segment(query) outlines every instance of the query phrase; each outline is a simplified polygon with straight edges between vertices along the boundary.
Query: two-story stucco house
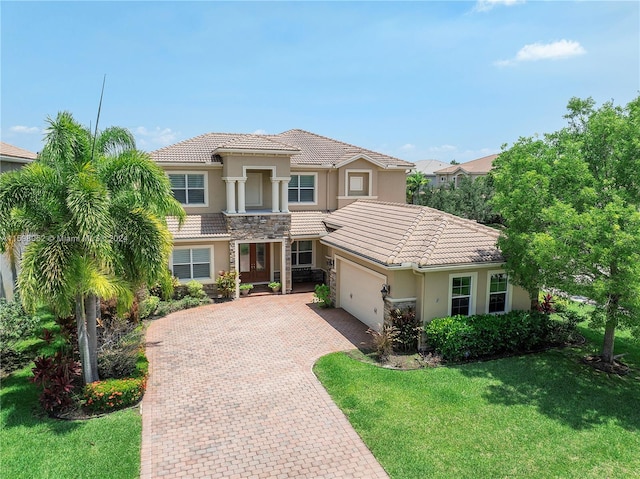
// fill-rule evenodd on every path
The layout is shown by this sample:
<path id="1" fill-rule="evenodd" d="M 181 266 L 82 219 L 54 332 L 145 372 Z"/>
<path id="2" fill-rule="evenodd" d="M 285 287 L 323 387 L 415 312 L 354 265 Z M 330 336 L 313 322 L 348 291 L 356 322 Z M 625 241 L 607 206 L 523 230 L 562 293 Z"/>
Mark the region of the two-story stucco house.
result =
<path id="1" fill-rule="evenodd" d="M 500 155 L 495 154 L 469 161 L 461 164 L 452 165 L 433 171 L 436 180 L 434 184 L 437 186 L 453 182 L 457 186 L 462 178 L 467 177 L 473 180 L 481 176 L 485 176 L 492 170 L 493 161 Z"/>
<path id="2" fill-rule="evenodd" d="M 529 307 L 528 294 L 510 285 L 501 265 L 503 260 L 495 245 L 498 233 L 494 230 L 433 209 L 405 204 L 406 172 L 415 165 L 406 161 L 301 130 L 291 130 L 275 135 L 212 133 L 199 136 L 152 152 L 151 156 L 168 174 L 175 197 L 182 203 L 188 216 L 181 229 L 173 218 L 168 222 L 175 241 L 170 267 L 174 275 L 184 281 L 194 279 L 212 285 L 221 271 L 234 270 L 239 272 L 241 281 L 256 284 L 279 280 L 286 295 L 297 281 L 310 280 L 329 283 L 336 306 L 342 307 L 373 328 L 380 329 L 386 312 L 395 307 L 414 306 L 422 319 L 452 314 L 471 314 L 482 312 L 501 312 Z"/>
<path id="3" fill-rule="evenodd" d="M 24 165 L 32 162 L 37 158 L 37 154 L 4 142 L 0 142 L 0 174 L 16 170 L 23 167 Z M 4 297 L 10 300 L 14 299 L 14 285 L 18 270 L 19 262 L 13 265 L 8 254 L 0 254 L 0 298 Z M 16 258 L 21 252 L 16 251 Z"/>

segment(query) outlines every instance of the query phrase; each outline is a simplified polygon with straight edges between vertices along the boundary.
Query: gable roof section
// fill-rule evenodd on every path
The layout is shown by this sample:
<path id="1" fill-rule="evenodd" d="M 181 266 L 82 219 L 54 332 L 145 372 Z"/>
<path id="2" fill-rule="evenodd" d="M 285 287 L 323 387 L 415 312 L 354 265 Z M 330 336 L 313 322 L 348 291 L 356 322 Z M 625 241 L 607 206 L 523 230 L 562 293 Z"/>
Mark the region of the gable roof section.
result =
<path id="1" fill-rule="evenodd" d="M 325 221 L 328 227 L 337 229 L 322 238 L 322 242 L 386 266 L 404 266 L 411 265 L 423 268 L 452 265 L 502 262 L 503 258 L 496 245 L 499 234 L 497 230 L 428 207 L 363 200 L 359 200 L 332 213 Z"/>
<path id="2" fill-rule="evenodd" d="M 420 160 L 415 162 L 416 170 L 421 172 L 427 175 L 434 175 L 435 171 L 443 168 L 447 168 L 450 164 L 434 159 L 429 160 Z"/>
<path id="3" fill-rule="evenodd" d="M 22 162 L 29 162 L 34 160 L 37 158 L 37 154 L 25 149 L 4 142 L 0 142 L 0 155 L 11 159 L 22 160 L 27 160 Z"/>
<path id="4" fill-rule="evenodd" d="M 156 161 L 162 163 L 220 163 L 215 156 L 217 152 L 241 151 L 279 154 L 291 154 L 291 166 L 341 166 L 359 158 L 363 158 L 383 168 L 413 168 L 413 163 L 335 140 L 302 130 L 289 130 L 276 135 L 265 135 L 230 133 L 208 133 L 150 152 L 151 157 Z"/>
<path id="5" fill-rule="evenodd" d="M 181 228 L 179 228 L 177 217 L 167 217 L 167 226 L 174 239 L 178 240 L 208 238 L 224 238 L 229 237 L 225 220 L 222 213 L 215 213 L 211 214 L 187 215 Z"/>
<path id="6" fill-rule="evenodd" d="M 493 162 L 499 155 L 497 153 L 464 163 L 456 165 L 453 165 L 434 171 L 435 175 L 444 174 L 451 174 L 461 170 L 469 174 L 485 174 L 491 171 Z"/>
<path id="7" fill-rule="evenodd" d="M 292 165 L 322 165 L 341 166 L 342 163 L 346 164 L 360 157 L 386 168 L 409 168 L 414 166 L 412 163 L 390 156 L 346 143 L 299 129 L 293 129 L 273 136 L 279 140 L 299 147 L 300 153 L 292 157 L 291 161 Z"/>

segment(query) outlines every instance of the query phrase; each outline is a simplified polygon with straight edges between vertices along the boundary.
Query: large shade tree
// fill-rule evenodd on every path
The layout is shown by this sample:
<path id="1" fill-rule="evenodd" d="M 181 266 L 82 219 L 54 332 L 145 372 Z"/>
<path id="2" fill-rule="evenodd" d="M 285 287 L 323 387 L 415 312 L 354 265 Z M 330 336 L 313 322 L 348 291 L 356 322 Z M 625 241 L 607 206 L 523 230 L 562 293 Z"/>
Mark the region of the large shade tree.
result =
<path id="1" fill-rule="evenodd" d="M 620 327 L 629 328 L 640 338 L 640 96 L 624 107 L 609 102 L 596 109 L 593 99 L 571 99 L 565 117 L 569 123 L 565 128 L 540 138 L 521 138 L 510 148 L 504 150 L 494 164 L 495 204 L 505 220 L 506 228 L 498 243 L 507 259 L 507 267 L 513 280 L 529 290 L 534 299 L 540 286 L 554 287 L 569 293 L 586 296 L 598 303 L 591 325 L 604 328 L 603 360 L 613 363 L 615 331 Z"/>
<path id="2" fill-rule="evenodd" d="M 124 309 L 132 303 L 133 292 L 143 285 L 168 280 L 167 266 L 173 241 L 164 220 L 169 214 L 184 218 L 184 210 L 173 197 L 167 177 L 146 153 L 136 150 L 134 138 L 125 128 L 111 127 L 95 134 L 75 121 L 71 114 L 62 111 L 54 120 L 49 119 L 44 148 L 35 162 L 18 171 L 0 176 L 0 248 L 4 251 L 13 249 L 20 240 L 29 240 L 24 248 L 18 282 L 20 296 L 26 308 L 30 309 L 39 304 L 47 304 L 60 316 L 76 315 L 78 341 L 84 381 L 88 383 L 98 379 L 96 315 L 99 298 L 116 298 Z"/>

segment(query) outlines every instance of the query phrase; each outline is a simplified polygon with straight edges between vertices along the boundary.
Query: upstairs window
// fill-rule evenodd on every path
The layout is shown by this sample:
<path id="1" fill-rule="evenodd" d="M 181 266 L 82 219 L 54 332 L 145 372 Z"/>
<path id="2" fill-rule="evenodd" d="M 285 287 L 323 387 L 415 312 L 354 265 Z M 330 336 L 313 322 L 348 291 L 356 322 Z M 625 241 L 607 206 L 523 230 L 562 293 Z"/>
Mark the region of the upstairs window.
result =
<path id="1" fill-rule="evenodd" d="M 370 172 L 366 171 L 347 171 L 347 196 L 370 196 Z"/>
<path id="2" fill-rule="evenodd" d="M 174 197 L 183 205 L 206 205 L 205 184 L 205 174 L 177 173 L 172 173 L 168 175 Z"/>
<path id="3" fill-rule="evenodd" d="M 292 245 L 291 259 L 291 263 L 293 267 L 300 266 L 308 266 L 312 265 L 313 249 L 313 242 L 310 240 L 306 240 L 302 241 L 294 241 Z"/>
<path id="4" fill-rule="evenodd" d="M 316 203 L 316 175 L 292 174 L 291 177 L 288 188 L 288 201 L 291 203 Z"/>

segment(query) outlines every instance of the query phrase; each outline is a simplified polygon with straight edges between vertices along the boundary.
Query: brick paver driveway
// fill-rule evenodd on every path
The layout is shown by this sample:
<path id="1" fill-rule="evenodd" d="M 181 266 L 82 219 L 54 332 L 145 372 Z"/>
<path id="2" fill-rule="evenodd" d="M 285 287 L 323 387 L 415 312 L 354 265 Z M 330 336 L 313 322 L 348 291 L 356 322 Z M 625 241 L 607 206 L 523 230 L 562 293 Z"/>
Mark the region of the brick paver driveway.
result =
<path id="1" fill-rule="evenodd" d="M 311 304 L 312 294 L 252 297 L 176 313 L 153 322 L 147 333 L 147 352 L 151 367 L 148 388 L 143 401 L 142 478 L 171 477 L 252 478 L 380 478 L 388 477 L 312 373 L 312 365 L 318 357 L 333 351 L 349 349 L 367 339 L 364 325 L 342 310 L 318 310 Z"/>

